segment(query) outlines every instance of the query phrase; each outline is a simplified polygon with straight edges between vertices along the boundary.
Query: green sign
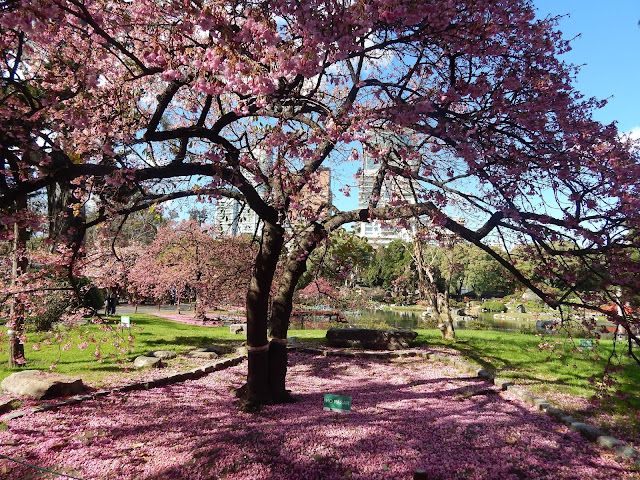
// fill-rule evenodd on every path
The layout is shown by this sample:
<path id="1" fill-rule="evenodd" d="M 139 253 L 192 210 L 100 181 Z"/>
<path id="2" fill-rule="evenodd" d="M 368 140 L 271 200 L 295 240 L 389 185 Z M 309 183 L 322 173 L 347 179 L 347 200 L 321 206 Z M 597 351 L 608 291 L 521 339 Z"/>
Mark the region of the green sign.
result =
<path id="1" fill-rule="evenodd" d="M 589 339 L 580 339 L 579 342 L 579 347 L 585 349 L 593 349 L 593 340 Z"/>
<path id="2" fill-rule="evenodd" d="M 342 412 L 351 412 L 351 405 L 352 401 L 351 397 L 329 394 L 325 394 L 324 399 L 324 403 L 323 410 L 327 411 Z"/>
<path id="3" fill-rule="evenodd" d="M 131 324 L 130 323 L 130 317 L 128 316 L 121 316 L 120 323 L 121 326 L 125 328 L 130 328 Z"/>

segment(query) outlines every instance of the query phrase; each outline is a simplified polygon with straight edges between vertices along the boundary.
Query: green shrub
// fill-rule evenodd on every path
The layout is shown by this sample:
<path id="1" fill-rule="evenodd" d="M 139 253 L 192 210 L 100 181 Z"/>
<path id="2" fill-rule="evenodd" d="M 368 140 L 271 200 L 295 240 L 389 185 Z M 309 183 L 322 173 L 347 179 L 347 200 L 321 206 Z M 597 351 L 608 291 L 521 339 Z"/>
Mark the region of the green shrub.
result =
<path id="1" fill-rule="evenodd" d="M 103 308 L 105 299 L 103 291 L 94 286 L 91 286 L 84 295 L 84 305 L 95 309 L 99 310 Z"/>
<path id="2" fill-rule="evenodd" d="M 465 302 L 461 301 L 450 300 L 449 303 L 450 308 L 453 309 L 466 309 L 467 305 Z"/>
<path id="3" fill-rule="evenodd" d="M 436 319 L 436 318 L 430 315 L 426 315 L 428 316 L 421 317 L 421 328 L 431 329 L 435 329 L 437 328 L 439 323 Z"/>
<path id="4" fill-rule="evenodd" d="M 537 329 L 535 323 L 531 323 L 533 324 L 524 324 L 517 328 L 516 332 L 518 333 L 525 334 L 535 334 L 537 333 Z"/>
<path id="5" fill-rule="evenodd" d="M 385 294 L 386 292 L 383 288 L 379 287 L 373 287 L 368 289 L 367 290 L 366 288 L 365 293 L 368 297 L 368 299 L 374 302 L 384 302 L 385 298 Z"/>
<path id="6" fill-rule="evenodd" d="M 495 312 L 502 313 L 507 311 L 507 308 L 505 304 L 501 302 L 497 301 L 487 301 L 482 304 L 481 308 L 489 312 Z"/>
<path id="7" fill-rule="evenodd" d="M 394 328 L 390 326 L 385 322 L 374 318 L 366 318 L 359 321 L 356 326 L 358 328 L 374 329 L 378 329 L 389 330 Z M 343 324 L 339 324 L 338 328 L 344 328 L 347 327 Z"/>
<path id="8" fill-rule="evenodd" d="M 53 324 L 59 321 L 61 317 L 65 312 L 67 308 L 71 305 L 71 299 L 65 294 L 56 293 L 58 294 L 50 294 L 43 298 L 45 311 L 26 318 L 26 323 L 31 326 L 37 331 L 47 331 L 51 329 Z"/>

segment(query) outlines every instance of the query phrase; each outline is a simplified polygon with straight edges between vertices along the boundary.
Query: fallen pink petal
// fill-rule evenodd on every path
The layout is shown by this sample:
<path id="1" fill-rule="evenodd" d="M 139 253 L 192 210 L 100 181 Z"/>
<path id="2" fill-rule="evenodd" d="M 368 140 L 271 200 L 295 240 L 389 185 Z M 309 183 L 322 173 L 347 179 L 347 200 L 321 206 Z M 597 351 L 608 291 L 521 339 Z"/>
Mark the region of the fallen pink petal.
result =
<path id="1" fill-rule="evenodd" d="M 230 388 L 242 385 L 246 377 L 246 363 L 201 378 L 145 391 L 114 394 L 48 412 L 34 413 L 8 422 L 8 430 L 0 432 L 1 454 L 31 465 L 83 479 L 219 479 L 235 480 L 268 479 L 411 479 L 416 468 L 426 471 L 429 479 L 560 479 L 637 479 L 631 463 L 589 442 L 507 392 L 443 363 L 416 358 L 392 360 L 350 359 L 295 353 L 290 355 L 289 385 L 299 402 L 269 407 L 256 414 L 241 413 L 234 405 L 235 398 Z M 323 397 L 327 393 L 352 397 L 352 413 L 324 412 Z M 30 478 L 37 470 L 2 458 L 0 470 L 11 478 Z"/>

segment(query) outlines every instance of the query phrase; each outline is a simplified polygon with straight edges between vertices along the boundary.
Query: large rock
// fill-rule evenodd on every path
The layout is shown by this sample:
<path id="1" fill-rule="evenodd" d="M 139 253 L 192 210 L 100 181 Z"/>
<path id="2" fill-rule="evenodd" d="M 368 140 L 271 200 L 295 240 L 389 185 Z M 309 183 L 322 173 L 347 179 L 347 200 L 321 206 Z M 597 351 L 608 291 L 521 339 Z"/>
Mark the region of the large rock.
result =
<path id="1" fill-rule="evenodd" d="M 80 378 L 60 374 L 51 372 L 46 372 L 35 370 L 27 370 L 14 373 L 5 378 L 0 385 L 2 390 L 19 395 L 27 395 L 36 399 L 50 399 L 58 397 L 74 395 L 83 392 L 86 388 Z"/>
<path id="2" fill-rule="evenodd" d="M 395 350 L 408 348 L 413 340 L 417 337 L 417 333 L 410 330 L 396 330 L 364 329 L 356 328 L 352 329 L 338 328 L 332 328 L 327 331 L 326 336 L 328 345 L 332 347 L 351 348 L 358 348 L 376 350 Z"/>
<path id="3" fill-rule="evenodd" d="M 144 368 L 160 368 L 164 366 L 160 358 L 156 357 L 144 356 L 140 356 L 135 358 L 134 362 L 134 366 L 139 369 Z"/>
<path id="4" fill-rule="evenodd" d="M 238 324 L 234 324 L 230 325 L 230 333 L 235 334 L 246 334 L 247 330 L 247 324 L 245 323 L 240 323 Z"/>

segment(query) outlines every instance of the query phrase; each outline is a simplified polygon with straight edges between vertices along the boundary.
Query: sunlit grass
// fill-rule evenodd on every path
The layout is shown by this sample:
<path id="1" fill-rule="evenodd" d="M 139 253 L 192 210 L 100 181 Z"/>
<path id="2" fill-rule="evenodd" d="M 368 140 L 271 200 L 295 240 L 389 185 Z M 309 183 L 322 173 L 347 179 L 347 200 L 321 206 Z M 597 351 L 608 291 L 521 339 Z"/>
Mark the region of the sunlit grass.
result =
<path id="1" fill-rule="evenodd" d="M 55 364 L 55 372 L 72 375 L 80 375 L 84 378 L 94 380 L 105 374 L 111 374 L 127 368 L 135 357 L 157 350 L 171 350 L 181 354 L 200 346 L 215 345 L 230 353 L 245 340 L 244 336 L 231 334 L 228 327 L 203 327 L 178 323 L 147 314 L 131 314 L 131 330 L 118 328 L 119 317 L 111 319 L 115 328 L 110 332 L 103 332 L 98 325 L 91 324 L 79 327 L 75 330 L 62 330 L 63 336 L 60 342 L 56 337 L 56 333 L 28 333 L 28 342 L 25 346 L 26 368 L 38 370 L 48 370 Z M 16 371 L 9 368 L 7 342 L 0 345 L 0 380 Z M 114 346 L 114 339 L 119 341 L 123 347 L 127 347 L 129 335 L 133 336 L 132 348 L 122 352 Z M 85 349 L 78 347 L 89 337 L 94 337 L 95 342 L 88 341 Z M 99 344 L 102 363 L 95 358 L 96 349 Z M 40 345 L 38 350 L 33 349 L 33 345 Z M 64 349 L 67 344 L 69 349 Z"/>

